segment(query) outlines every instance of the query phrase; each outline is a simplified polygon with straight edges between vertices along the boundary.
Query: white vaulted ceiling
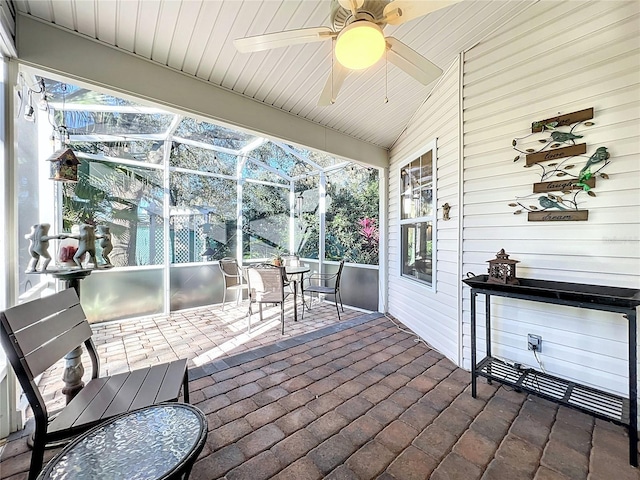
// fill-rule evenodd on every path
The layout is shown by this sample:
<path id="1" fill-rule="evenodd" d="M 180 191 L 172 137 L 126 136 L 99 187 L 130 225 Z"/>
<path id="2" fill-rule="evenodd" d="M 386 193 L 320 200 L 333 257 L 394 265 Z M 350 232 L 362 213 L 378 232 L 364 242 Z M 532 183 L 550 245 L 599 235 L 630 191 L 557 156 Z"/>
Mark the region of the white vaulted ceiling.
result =
<path id="1" fill-rule="evenodd" d="M 210 83 L 380 147 L 389 150 L 436 83 L 424 86 L 393 65 L 386 66 L 384 60 L 363 72 L 355 72 L 348 77 L 334 105 L 320 108 L 316 103 L 331 69 L 331 41 L 292 46 L 244 55 L 236 51 L 232 40 L 242 37 L 314 26 L 330 26 L 331 0 L 14 0 L 19 14 L 28 15 Z M 387 25 L 384 31 L 386 36 L 394 36 L 445 70 L 461 52 L 471 47 L 498 27 L 532 4 L 534 0 L 466 0 L 397 27 Z"/>

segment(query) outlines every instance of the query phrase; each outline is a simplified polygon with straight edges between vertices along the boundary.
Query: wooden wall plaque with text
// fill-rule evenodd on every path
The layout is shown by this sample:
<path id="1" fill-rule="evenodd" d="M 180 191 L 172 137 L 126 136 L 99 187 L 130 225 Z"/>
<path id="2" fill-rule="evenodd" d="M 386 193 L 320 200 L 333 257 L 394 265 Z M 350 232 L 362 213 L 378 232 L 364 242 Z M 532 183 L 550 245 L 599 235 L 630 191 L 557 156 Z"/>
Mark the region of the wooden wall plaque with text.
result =
<path id="1" fill-rule="evenodd" d="M 582 187 L 575 184 L 579 181 L 574 178 L 565 180 L 559 179 L 554 181 L 535 183 L 533 185 L 533 193 L 541 193 L 565 191 L 581 189 Z M 596 178 L 593 177 L 583 182 L 591 188 L 595 188 Z"/>
<path id="2" fill-rule="evenodd" d="M 593 119 L 594 113 L 593 107 L 587 109 L 555 117 L 550 118 L 532 123 L 531 133 L 542 132 L 544 125 L 554 122 L 557 122 L 556 127 L 567 126 L 575 123 Z"/>
<path id="3" fill-rule="evenodd" d="M 584 221 L 588 220 L 588 210 L 545 210 L 547 211 L 528 212 L 528 221 Z"/>
<path id="4" fill-rule="evenodd" d="M 534 153 L 526 155 L 526 165 L 531 165 L 542 162 L 550 161 L 573 156 L 584 154 L 586 153 L 586 144 L 577 144 L 579 145 L 574 145 L 556 149 Z"/>

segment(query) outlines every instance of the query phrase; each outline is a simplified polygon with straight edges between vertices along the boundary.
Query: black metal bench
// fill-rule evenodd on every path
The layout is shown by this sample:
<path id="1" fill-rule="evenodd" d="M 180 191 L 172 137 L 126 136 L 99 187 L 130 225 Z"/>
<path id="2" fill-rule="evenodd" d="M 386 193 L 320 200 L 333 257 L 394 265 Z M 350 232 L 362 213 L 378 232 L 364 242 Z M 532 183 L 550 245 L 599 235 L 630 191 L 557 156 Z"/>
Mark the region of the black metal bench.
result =
<path id="1" fill-rule="evenodd" d="M 99 361 L 94 343 L 91 338 L 92 331 L 74 289 L 67 289 L 54 295 L 16 306 L 0 313 L 0 339 L 4 350 L 34 413 L 35 425 L 29 480 L 34 480 L 42 468 L 45 444 L 69 438 L 101 422 L 120 414 L 143 407 L 167 401 L 177 401 L 182 387 L 184 402 L 189 402 L 187 360 L 183 359 L 108 377 L 99 377 Z M 86 346 L 92 363 L 91 381 L 55 416 L 50 416 L 34 379 L 82 343 Z"/>

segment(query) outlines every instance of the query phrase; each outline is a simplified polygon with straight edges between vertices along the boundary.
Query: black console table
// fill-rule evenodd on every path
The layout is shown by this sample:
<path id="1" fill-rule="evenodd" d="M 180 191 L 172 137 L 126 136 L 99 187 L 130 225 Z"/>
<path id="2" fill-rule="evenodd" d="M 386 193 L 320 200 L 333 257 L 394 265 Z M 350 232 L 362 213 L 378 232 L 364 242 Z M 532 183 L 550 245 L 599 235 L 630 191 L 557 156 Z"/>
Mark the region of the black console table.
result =
<path id="1" fill-rule="evenodd" d="M 637 419 L 637 320 L 636 309 L 640 304 L 640 290 L 636 289 L 530 279 L 519 279 L 519 285 L 507 285 L 487 282 L 488 275 L 481 275 L 463 280 L 471 289 L 471 347 L 472 395 L 475 399 L 477 377 L 481 376 L 542 397 L 559 404 L 573 408 L 626 427 L 629 432 L 629 459 L 633 466 L 638 467 L 637 444 L 638 440 Z M 620 313 L 628 320 L 629 398 L 618 396 L 529 368 L 523 368 L 518 365 L 492 357 L 491 350 L 491 304 L 490 299 L 491 295 L 590 309 Z M 486 357 L 477 364 L 476 349 L 476 300 L 478 294 L 485 294 L 486 320 Z"/>

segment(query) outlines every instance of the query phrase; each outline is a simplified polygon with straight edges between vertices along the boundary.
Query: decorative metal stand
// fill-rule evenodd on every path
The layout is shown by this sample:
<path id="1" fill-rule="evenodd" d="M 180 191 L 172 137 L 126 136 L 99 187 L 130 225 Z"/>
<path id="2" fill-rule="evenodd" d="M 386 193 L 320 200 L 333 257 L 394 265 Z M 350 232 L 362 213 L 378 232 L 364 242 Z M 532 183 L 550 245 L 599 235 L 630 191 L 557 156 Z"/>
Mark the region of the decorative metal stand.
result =
<path id="1" fill-rule="evenodd" d="M 629 434 L 629 461 L 634 467 L 638 467 L 637 382 L 637 326 L 636 309 L 640 304 L 640 290 L 627 288 L 527 279 L 519 279 L 520 285 L 489 283 L 487 274 L 463 280 L 471 289 L 471 347 L 472 395 L 475 399 L 477 377 L 481 376 L 542 397 L 550 401 L 585 412 L 594 416 L 627 427 Z M 628 345 L 629 399 L 618 396 L 528 368 L 522 368 L 491 356 L 491 295 L 619 313 L 628 320 Z M 476 302 L 478 294 L 485 294 L 486 322 L 486 357 L 478 363 L 476 356 Z"/>
<path id="2" fill-rule="evenodd" d="M 61 390 L 66 398 L 66 405 L 70 402 L 85 385 L 82 379 L 84 372 L 84 368 L 81 359 L 83 351 L 82 345 L 80 345 L 65 356 L 65 367 L 62 378 L 66 386 Z M 80 298 L 80 281 L 91 274 L 92 269 L 76 269 L 65 271 L 53 271 L 49 272 L 54 278 L 64 281 L 66 288 L 74 288 Z"/>

